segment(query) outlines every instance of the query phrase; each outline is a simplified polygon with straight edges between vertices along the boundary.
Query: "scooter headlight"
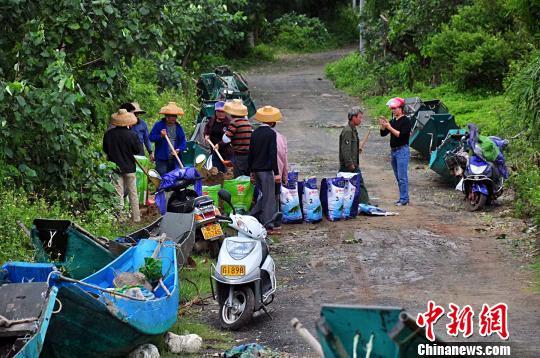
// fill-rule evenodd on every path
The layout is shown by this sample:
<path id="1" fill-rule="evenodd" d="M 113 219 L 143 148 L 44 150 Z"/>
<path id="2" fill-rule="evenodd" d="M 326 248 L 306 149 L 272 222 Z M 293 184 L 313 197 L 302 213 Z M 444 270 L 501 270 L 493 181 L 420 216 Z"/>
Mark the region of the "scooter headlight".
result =
<path id="1" fill-rule="evenodd" d="M 227 251 L 232 258 L 236 260 L 240 260 L 244 258 L 249 255 L 255 246 L 255 242 L 243 242 L 228 240 L 226 244 Z"/>

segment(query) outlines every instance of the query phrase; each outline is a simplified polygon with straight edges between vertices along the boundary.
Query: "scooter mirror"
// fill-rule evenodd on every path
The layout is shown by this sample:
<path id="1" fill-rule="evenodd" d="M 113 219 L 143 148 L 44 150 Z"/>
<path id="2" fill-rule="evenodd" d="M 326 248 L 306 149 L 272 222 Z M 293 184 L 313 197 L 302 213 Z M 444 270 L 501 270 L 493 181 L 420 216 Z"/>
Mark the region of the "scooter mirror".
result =
<path id="1" fill-rule="evenodd" d="M 235 212 L 235 210 L 233 205 L 232 204 L 232 197 L 230 193 L 227 190 L 221 189 L 218 193 L 219 198 L 231 206 L 234 214 Z"/>

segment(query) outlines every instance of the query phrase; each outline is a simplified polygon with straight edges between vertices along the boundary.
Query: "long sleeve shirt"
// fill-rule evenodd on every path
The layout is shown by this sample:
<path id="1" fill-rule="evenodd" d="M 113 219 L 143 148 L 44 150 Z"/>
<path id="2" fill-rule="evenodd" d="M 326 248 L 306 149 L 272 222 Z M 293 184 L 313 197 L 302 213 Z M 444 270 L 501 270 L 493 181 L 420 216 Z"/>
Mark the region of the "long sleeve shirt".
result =
<path id="1" fill-rule="evenodd" d="M 137 155 L 140 151 L 142 146 L 136 134 L 126 127 L 116 127 L 106 131 L 103 140 L 103 149 L 107 156 L 108 160 L 115 163 L 118 167 L 118 171 L 122 174 L 135 173 L 135 162 L 134 155 Z"/>
<path id="2" fill-rule="evenodd" d="M 166 139 L 161 136 L 161 130 L 164 129 L 169 130 L 165 119 L 159 120 L 161 121 L 156 122 L 151 131 L 149 137 L 150 141 L 155 143 L 155 159 L 164 161 L 169 159 L 172 154 Z M 175 139 L 173 144 L 174 148 L 180 151 L 179 156 L 180 156 L 182 151 L 186 150 L 187 144 L 183 128 L 180 124 L 176 123 L 176 133 Z"/>
<path id="3" fill-rule="evenodd" d="M 149 154 L 153 153 L 152 152 L 152 149 L 151 144 L 149 138 L 149 131 L 146 122 L 142 119 L 138 118 L 138 123 L 134 125 L 131 129 L 138 136 L 139 140 L 144 147 L 146 148 Z M 141 153 L 138 154 L 144 155 L 144 148 Z"/>
<path id="4" fill-rule="evenodd" d="M 359 139 L 357 129 L 349 124 L 345 127 L 343 129 L 340 135 L 339 151 L 340 171 L 349 171 L 352 165 L 358 168 L 359 162 Z"/>
<path id="5" fill-rule="evenodd" d="M 288 168 L 288 148 L 287 141 L 286 137 L 274 129 L 276 134 L 277 154 L 277 158 L 279 174 L 281 176 L 283 184 L 287 182 Z"/>
<path id="6" fill-rule="evenodd" d="M 252 172 L 273 171 L 274 175 L 279 175 L 279 172 L 277 158 L 277 151 L 276 132 L 272 130 L 269 126 L 263 124 L 252 133 L 249 149 L 248 160 L 248 167 L 251 173 Z"/>

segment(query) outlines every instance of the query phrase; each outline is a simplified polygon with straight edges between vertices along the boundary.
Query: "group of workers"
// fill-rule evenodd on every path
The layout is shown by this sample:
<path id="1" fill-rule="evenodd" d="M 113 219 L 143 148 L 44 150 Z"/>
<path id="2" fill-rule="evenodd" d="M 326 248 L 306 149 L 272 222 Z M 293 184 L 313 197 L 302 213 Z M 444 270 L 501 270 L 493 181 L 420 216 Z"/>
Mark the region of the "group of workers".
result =
<path id="1" fill-rule="evenodd" d="M 250 214 L 262 221 L 271 233 L 278 234 L 282 223 L 270 221 L 279 208 L 279 191 L 282 183 L 287 181 L 287 139 L 275 130 L 275 125 L 282 120 L 281 112 L 276 107 L 268 106 L 260 108 L 254 117 L 260 124 L 255 130 L 247 117 L 248 109 L 239 98 L 227 102 L 219 101 L 215 103 L 215 115 L 209 119 L 204 129 L 204 138 L 212 147 L 212 163 L 219 171 L 226 172 L 227 168 L 221 160 L 232 162 L 235 177 L 246 175 L 250 176 L 260 190 L 260 195 Z M 124 207 L 124 193 L 127 192 L 132 210 L 132 221 L 140 222 L 140 213 L 138 203 L 135 174 L 136 168 L 135 155 L 143 155 L 146 149 L 159 174 L 163 175 L 175 169 L 178 165 L 177 159 L 187 147 L 185 132 L 177 119 L 185 113 L 175 102 L 170 102 L 158 112 L 163 116 L 149 131 L 146 122 L 140 117 L 146 113 L 137 103 L 124 103 L 119 110 L 111 116 L 111 122 L 103 140 L 103 149 L 109 161 L 116 163 L 119 178 L 115 185 L 119 200 L 120 207 Z M 150 142 L 154 143 L 154 152 Z"/>
<path id="2" fill-rule="evenodd" d="M 225 160 L 232 162 L 235 177 L 245 175 L 249 176 L 259 189 L 260 194 L 250 214 L 258 218 L 260 222 L 265 224 L 270 234 L 279 234 L 281 223 L 270 221 L 279 209 L 279 196 L 281 184 L 287 182 L 288 164 L 287 139 L 274 128 L 283 119 L 279 109 L 271 106 L 265 106 L 257 110 L 254 118 L 260 125 L 254 130 L 248 118 L 248 109 L 239 98 L 225 102 L 221 101 L 215 102 L 215 115 L 209 119 L 204 128 L 204 138 L 211 145 L 213 166 L 217 167 L 219 171 L 226 172 Z M 140 221 L 135 174 L 135 155 L 144 155 L 145 147 L 151 160 L 155 162 L 156 170 L 162 175 L 175 169 L 178 163 L 176 158 L 187 148 L 185 133 L 177 119 L 185 113 L 175 102 L 170 102 L 158 112 L 164 117 L 155 123 L 151 131 L 141 116 L 146 113 L 137 103 L 125 103 L 111 117 L 111 122 L 103 140 L 103 149 L 109 161 L 116 163 L 119 176 L 115 186 L 120 202 L 120 207 L 124 206 L 124 193 L 127 192 L 132 209 L 132 219 L 135 223 Z M 391 157 L 392 167 L 399 187 L 399 198 L 395 204 L 399 206 L 409 205 L 408 184 L 408 164 L 410 155 L 408 144 L 411 128 L 411 121 L 405 114 L 404 108 L 405 102 L 400 98 L 393 98 L 387 104 L 392 113 L 392 118 L 389 122 L 384 116 L 379 118 L 380 136 L 390 135 Z M 348 114 L 348 125 L 341 131 L 339 145 L 340 172 L 357 173 L 360 177 L 360 202 L 369 204 L 370 200 L 359 165 L 360 143 L 356 127 L 360 125 L 363 119 L 363 111 L 358 107 L 352 107 Z M 154 152 L 150 142 L 154 143 Z"/>

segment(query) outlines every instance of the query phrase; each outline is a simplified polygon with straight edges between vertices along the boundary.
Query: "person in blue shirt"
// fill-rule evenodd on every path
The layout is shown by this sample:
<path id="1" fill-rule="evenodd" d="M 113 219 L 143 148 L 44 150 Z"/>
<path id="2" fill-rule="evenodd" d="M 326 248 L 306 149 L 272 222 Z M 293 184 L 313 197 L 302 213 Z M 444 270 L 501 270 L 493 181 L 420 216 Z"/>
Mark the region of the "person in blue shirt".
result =
<path id="1" fill-rule="evenodd" d="M 186 139 L 183 128 L 177 121 L 177 117 L 184 114 L 183 109 L 177 106 L 176 102 L 169 102 L 167 105 L 161 108 L 159 114 L 166 116 L 154 124 L 149 136 L 150 141 L 155 143 L 155 157 L 156 169 L 161 176 L 177 168 L 179 164 L 170 149 L 165 137 L 168 136 L 175 150 L 181 159 L 181 152 L 185 151 L 187 147 Z"/>
<path id="2" fill-rule="evenodd" d="M 142 110 L 140 106 L 137 102 L 132 102 L 133 110 L 131 111 L 137 118 L 137 123 L 132 127 L 132 131 L 136 133 L 142 145 L 144 146 L 141 151 L 138 155 L 144 156 L 144 148 L 146 148 L 150 158 L 150 160 L 154 161 L 154 155 L 152 149 L 151 143 L 149 139 L 149 132 L 147 124 L 141 117 L 142 114 L 146 114 L 146 111 Z"/>

